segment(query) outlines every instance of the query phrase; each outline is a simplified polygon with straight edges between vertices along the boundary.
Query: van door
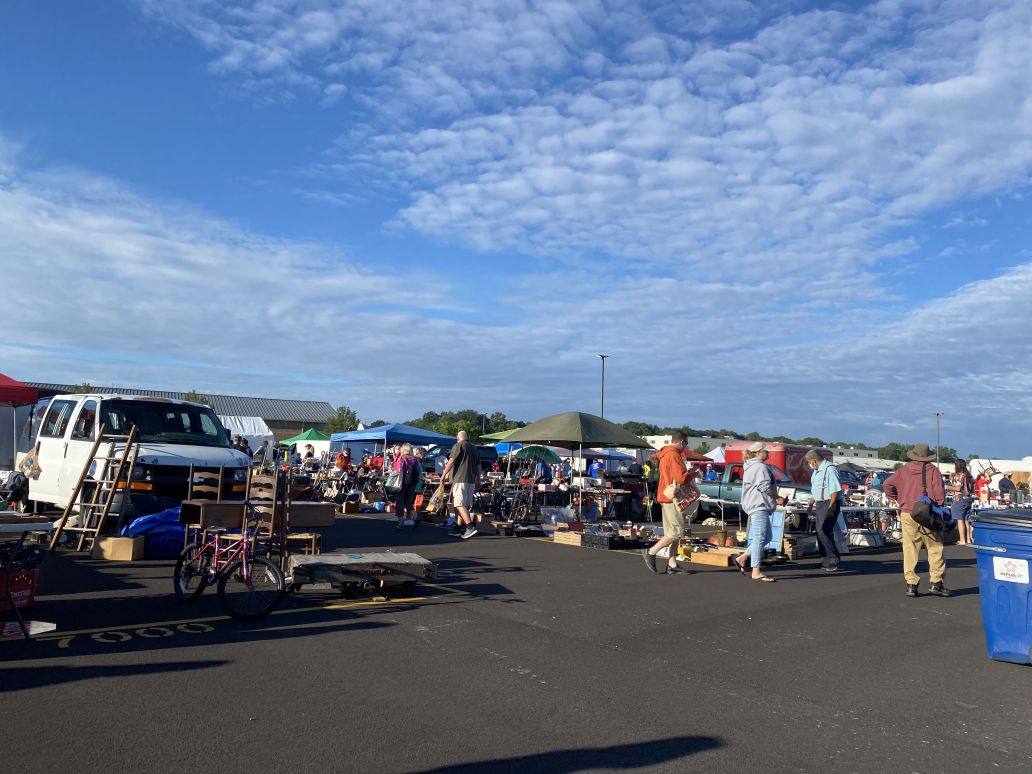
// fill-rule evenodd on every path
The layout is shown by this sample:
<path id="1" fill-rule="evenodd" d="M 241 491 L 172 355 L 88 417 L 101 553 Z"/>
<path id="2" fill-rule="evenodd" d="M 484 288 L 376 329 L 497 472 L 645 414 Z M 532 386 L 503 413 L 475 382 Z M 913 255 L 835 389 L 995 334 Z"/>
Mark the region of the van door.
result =
<path id="1" fill-rule="evenodd" d="M 66 440 L 66 449 L 59 480 L 59 491 L 64 498 L 68 498 L 77 484 L 93 446 L 99 428 L 97 426 L 98 401 L 92 397 L 81 402 L 71 421 Z M 102 469 L 105 463 L 98 462 L 98 467 Z"/>
<path id="2" fill-rule="evenodd" d="M 38 479 L 30 481 L 30 498 L 35 501 L 57 505 L 63 507 L 68 499 L 61 500 L 60 479 L 66 451 L 66 434 L 69 428 L 72 416 L 80 401 L 72 399 L 54 399 L 50 404 L 42 421 L 38 435 L 40 475 Z"/>

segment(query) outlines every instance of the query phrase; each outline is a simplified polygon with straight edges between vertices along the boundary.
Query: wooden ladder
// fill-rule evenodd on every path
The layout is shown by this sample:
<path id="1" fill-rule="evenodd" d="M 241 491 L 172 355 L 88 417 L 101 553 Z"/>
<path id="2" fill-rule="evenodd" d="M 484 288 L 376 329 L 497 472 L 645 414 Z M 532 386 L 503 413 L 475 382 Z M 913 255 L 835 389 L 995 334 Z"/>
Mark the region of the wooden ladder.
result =
<path id="1" fill-rule="evenodd" d="M 117 494 L 123 492 L 123 508 L 127 505 L 132 477 L 139 451 L 136 425 L 131 426 L 128 435 L 105 435 L 105 426 L 101 425 L 98 437 L 92 447 L 73 491 L 51 539 L 50 548 L 55 549 L 62 532 L 78 533 L 79 537 L 76 550 L 81 551 L 92 546 L 106 522 Z M 65 525 L 76 505 L 79 505 L 79 524 L 73 527 Z M 104 472 L 97 478 L 90 477 L 90 470 L 95 462 L 104 462 Z M 125 442 L 121 454 L 113 454 L 115 442 Z M 98 454 L 103 444 L 108 444 L 108 454 Z M 94 485 L 86 500 L 85 485 Z"/>

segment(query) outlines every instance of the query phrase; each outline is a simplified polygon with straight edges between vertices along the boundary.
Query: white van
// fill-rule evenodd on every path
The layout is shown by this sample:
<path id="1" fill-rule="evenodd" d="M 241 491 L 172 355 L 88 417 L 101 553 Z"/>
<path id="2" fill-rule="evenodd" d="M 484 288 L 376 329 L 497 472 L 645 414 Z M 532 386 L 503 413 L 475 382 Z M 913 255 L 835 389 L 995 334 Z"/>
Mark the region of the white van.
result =
<path id="1" fill-rule="evenodd" d="M 140 448 L 130 487 L 130 505 L 117 504 L 121 522 L 178 505 L 187 496 L 189 467 L 204 471 L 223 469 L 223 498 L 243 498 L 250 461 L 246 454 L 231 447 L 229 435 L 209 406 L 192 402 L 127 395 L 76 394 L 58 396 L 40 401 L 34 414 L 35 437 L 39 445 L 38 459 L 41 471 L 38 479 L 30 481 L 29 500 L 63 509 L 68 503 L 103 424 L 106 434 L 126 436 L 135 424 Z M 124 444 L 102 443 L 98 455 L 115 456 L 121 454 Z M 99 478 L 106 463 L 98 461 L 92 475 Z"/>

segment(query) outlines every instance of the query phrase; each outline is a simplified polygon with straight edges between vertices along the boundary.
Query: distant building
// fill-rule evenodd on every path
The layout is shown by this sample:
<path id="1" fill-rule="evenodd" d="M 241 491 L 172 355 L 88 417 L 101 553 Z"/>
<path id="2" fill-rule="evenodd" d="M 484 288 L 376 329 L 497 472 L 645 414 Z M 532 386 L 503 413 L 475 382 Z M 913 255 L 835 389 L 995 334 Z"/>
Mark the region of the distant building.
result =
<path id="1" fill-rule="evenodd" d="M 832 447 L 833 459 L 834 463 L 849 461 L 855 462 L 859 464 L 858 460 L 869 459 L 875 459 L 879 456 L 877 450 L 872 449 L 837 447 Z"/>
<path id="2" fill-rule="evenodd" d="M 306 429 L 325 430 L 327 420 L 337 412 L 329 402 L 205 394 L 201 394 L 204 400 L 219 416 L 260 417 L 269 427 L 277 441 L 294 436 Z M 181 400 L 186 400 L 186 393 L 123 387 L 93 387 L 92 391 L 98 394 L 125 394 Z M 40 383 L 27 382 L 38 390 L 41 398 L 67 393 L 74 385 Z"/>
<path id="3" fill-rule="evenodd" d="M 716 448 L 722 446 L 729 440 L 735 440 L 728 438 L 719 438 L 704 436 L 693 436 L 687 438 L 687 442 L 688 448 L 694 450 L 702 446 L 706 446 L 706 453 Z M 661 435 L 643 436 L 643 440 L 650 444 L 653 448 L 658 449 L 670 444 L 673 436 L 669 435 Z"/>

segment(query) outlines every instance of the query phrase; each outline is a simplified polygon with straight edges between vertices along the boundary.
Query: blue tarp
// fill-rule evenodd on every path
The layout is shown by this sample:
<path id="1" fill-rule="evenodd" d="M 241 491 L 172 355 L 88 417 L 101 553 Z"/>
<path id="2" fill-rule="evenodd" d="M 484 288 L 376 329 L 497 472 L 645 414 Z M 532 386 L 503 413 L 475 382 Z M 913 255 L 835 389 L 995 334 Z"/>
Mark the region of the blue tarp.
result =
<path id="1" fill-rule="evenodd" d="M 373 428 L 332 434 L 330 438 L 330 452 L 338 452 L 345 444 L 369 442 L 377 442 L 381 444 L 410 443 L 417 445 L 450 444 L 454 442 L 454 437 L 399 423 L 394 423 Z"/>
<path id="2" fill-rule="evenodd" d="M 145 536 L 144 558 L 167 558 L 178 557 L 183 550 L 185 527 L 180 521 L 180 507 L 174 508 L 140 517 L 121 529 L 120 535 L 126 537 Z"/>

